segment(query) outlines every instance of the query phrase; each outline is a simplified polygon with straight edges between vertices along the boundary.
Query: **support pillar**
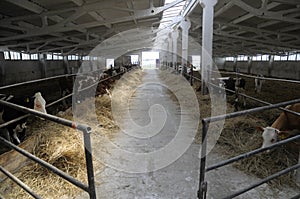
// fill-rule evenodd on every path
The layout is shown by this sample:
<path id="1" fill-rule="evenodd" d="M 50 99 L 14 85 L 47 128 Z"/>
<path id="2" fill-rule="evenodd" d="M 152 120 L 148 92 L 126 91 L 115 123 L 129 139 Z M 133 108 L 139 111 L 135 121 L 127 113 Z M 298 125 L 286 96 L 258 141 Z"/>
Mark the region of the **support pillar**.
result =
<path id="1" fill-rule="evenodd" d="M 70 68 L 68 60 L 66 54 L 64 57 L 63 55 L 63 59 L 64 73 L 66 74 L 70 74 L 71 70 L 70 72 Z"/>
<path id="2" fill-rule="evenodd" d="M 168 61 L 167 66 L 170 67 L 172 66 L 171 62 L 172 64 L 172 38 L 170 34 L 169 33 L 168 40 L 168 56 L 167 61 L 168 59 L 167 63 Z"/>
<path id="3" fill-rule="evenodd" d="M 248 64 L 247 73 L 250 74 L 252 73 L 252 56 L 248 56 Z"/>
<path id="4" fill-rule="evenodd" d="M 172 39 L 173 57 L 172 61 L 173 65 L 173 67 L 176 71 L 177 63 L 177 41 L 179 33 L 178 34 L 178 29 L 175 29 L 172 33 Z"/>
<path id="5" fill-rule="evenodd" d="M 48 55 L 44 54 L 39 54 L 39 62 L 41 73 L 41 78 L 45 78 L 47 77 L 46 70 L 47 65 L 46 60 L 46 56 Z"/>
<path id="6" fill-rule="evenodd" d="M 5 63 L 4 52 L 0 52 L 0 86 L 5 85 Z"/>
<path id="7" fill-rule="evenodd" d="M 269 77 L 272 76 L 273 65 L 274 61 L 274 55 L 270 55 L 269 57 L 268 68 L 268 74 L 267 74 Z"/>
<path id="8" fill-rule="evenodd" d="M 213 32 L 213 25 L 214 11 L 214 7 L 216 4 L 218 0 L 200 0 L 200 3 L 203 9 L 202 26 L 202 49 L 201 64 L 202 68 L 201 70 L 202 76 L 201 83 L 202 93 L 203 95 L 208 94 L 208 90 L 207 83 L 210 82 L 211 72 L 213 63 L 212 56 L 212 52 Z"/>
<path id="9" fill-rule="evenodd" d="M 184 74 L 185 69 L 186 71 L 188 56 L 188 38 L 189 30 L 191 26 L 191 24 L 190 20 L 186 18 L 181 21 L 180 26 L 182 30 L 182 59 L 181 63 L 182 67 L 181 74 L 185 75 Z"/>

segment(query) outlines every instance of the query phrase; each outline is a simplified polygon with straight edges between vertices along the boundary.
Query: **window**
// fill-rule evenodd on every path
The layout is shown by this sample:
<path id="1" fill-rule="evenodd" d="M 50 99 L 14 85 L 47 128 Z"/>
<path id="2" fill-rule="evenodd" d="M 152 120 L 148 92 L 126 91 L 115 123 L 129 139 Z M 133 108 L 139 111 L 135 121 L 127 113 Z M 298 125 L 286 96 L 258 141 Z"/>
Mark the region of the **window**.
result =
<path id="1" fill-rule="evenodd" d="M 291 61 L 296 61 L 297 54 L 291 54 L 288 56 L 288 60 Z"/>
<path id="2" fill-rule="evenodd" d="M 63 56 L 60 54 L 55 54 L 57 53 L 53 54 L 53 60 L 63 60 Z"/>
<path id="3" fill-rule="evenodd" d="M 52 60 L 52 54 L 47 54 L 46 59 L 48 60 Z"/>
<path id="4" fill-rule="evenodd" d="M 281 59 L 279 60 L 283 61 L 287 61 L 288 60 L 288 56 L 284 55 L 286 56 L 281 56 Z"/>
<path id="5" fill-rule="evenodd" d="M 114 68 L 114 59 L 106 59 L 106 68 L 110 68 L 110 66 L 113 66 Z"/>
<path id="6" fill-rule="evenodd" d="M 237 60 L 238 61 L 248 61 L 248 56 L 242 55 L 238 55 Z"/>
<path id="7" fill-rule="evenodd" d="M 199 55 L 192 55 L 192 65 L 198 68 L 200 67 L 201 63 L 201 56 Z"/>
<path id="8" fill-rule="evenodd" d="M 228 61 L 234 61 L 234 57 L 226 57 L 225 60 Z"/>
<path id="9" fill-rule="evenodd" d="M 38 54 L 31 54 L 30 56 L 31 60 L 38 60 Z"/>
<path id="10" fill-rule="evenodd" d="M 262 55 L 262 56 L 261 60 L 264 61 L 269 61 L 269 55 Z"/>
<path id="11" fill-rule="evenodd" d="M 4 58 L 5 60 L 9 60 L 10 59 L 9 52 L 10 51 L 4 51 Z"/>
<path id="12" fill-rule="evenodd" d="M 81 59 L 85 60 L 89 60 L 91 58 L 88 56 L 83 56 L 83 58 Z"/>
<path id="13" fill-rule="evenodd" d="M 277 55 L 274 56 L 274 61 L 280 61 L 281 57 Z"/>
<path id="14" fill-rule="evenodd" d="M 255 61 L 261 61 L 262 59 L 262 55 L 256 55 L 255 57 L 254 55 L 252 60 Z"/>
<path id="15" fill-rule="evenodd" d="M 17 52 L 10 51 L 11 60 L 20 60 L 21 58 L 20 54 L 21 53 Z"/>
<path id="16" fill-rule="evenodd" d="M 297 61 L 300 61 L 300 53 L 298 53 L 297 56 Z"/>
<path id="17" fill-rule="evenodd" d="M 131 63 L 134 64 L 138 64 L 139 59 L 139 55 L 130 55 L 131 57 Z"/>
<path id="18" fill-rule="evenodd" d="M 22 56 L 22 60 L 30 60 L 30 55 L 28 54 L 23 53 L 21 54 Z"/>

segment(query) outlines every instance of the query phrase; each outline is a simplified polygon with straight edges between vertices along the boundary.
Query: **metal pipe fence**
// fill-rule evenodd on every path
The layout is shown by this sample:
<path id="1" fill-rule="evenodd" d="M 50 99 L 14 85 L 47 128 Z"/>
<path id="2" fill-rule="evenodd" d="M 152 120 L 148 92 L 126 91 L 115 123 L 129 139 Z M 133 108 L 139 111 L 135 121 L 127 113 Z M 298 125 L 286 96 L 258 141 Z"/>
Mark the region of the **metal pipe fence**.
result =
<path id="1" fill-rule="evenodd" d="M 247 158 L 262 152 L 279 146 L 288 143 L 297 139 L 300 139 L 300 135 L 281 141 L 271 145 L 268 147 L 254 150 L 215 164 L 210 166 L 206 167 L 206 153 L 207 139 L 206 139 L 208 131 L 209 124 L 215 122 L 222 120 L 236 117 L 244 115 L 258 112 L 272 109 L 291 104 L 299 103 L 300 99 L 295 99 L 297 100 L 293 100 L 265 106 L 231 113 L 202 119 L 202 125 L 203 123 L 202 132 L 202 144 L 200 166 L 199 182 L 198 199 L 205 199 L 207 192 L 207 183 L 205 180 L 205 173 L 224 166 L 239 160 Z M 236 192 L 228 196 L 223 198 L 232 198 L 242 194 L 262 184 L 280 176 L 284 174 L 300 168 L 300 162 L 298 164 L 286 169 L 272 175 L 260 181 L 253 184 L 242 190 Z"/>
<path id="2" fill-rule="evenodd" d="M 238 72 L 234 72 L 222 71 L 213 71 L 213 70 L 210 72 L 219 73 L 227 74 L 231 75 L 235 75 L 251 78 L 255 78 L 263 80 L 276 81 L 286 82 L 291 83 L 295 83 L 300 84 L 300 81 L 295 80 L 291 80 L 278 78 L 262 77 L 258 77 L 254 75 L 250 75 Z"/>
<path id="3" fill-rule="evenodd" d="M 86 125 L 78 123 L 51 115 L 47 114 L 25 107 L 1 100 L 0 99 L 0 104 L 6 106 L 10 107 L 22 112 L 31 114 L 69 127 L 82 131 L 84 139 L 83 141 L 85 149 L 86 169 L 87 169 L 88 185 L 86 185 L 69 175 L 50 164 L 35 156 L 1 137 L 0 138 L 0 142 L 15 150 L 25 156 L 34 161 L 56 174 L 68 181 L 74 185 L 89 193 L 90 199 L 95 199 L 96 197 L 94 178 L 94 173 L 93 168 L 92 157 L 91 140 L 90 138 L 91 128 Z M 30 193 L 34 198 L 40 198 L 39 196 L 35 197 L 35 193 L 29 189 L 25 190 Z M 9 177 L 16 178 L 9 175 L 6 171 L 2 169 L 3 173 Z M 23 188 L 25 187 L 20 186 Z"/>
<path id="4" fill-rule="evenodd" d="M 91 199 L 97 198 L 96 197 L 94 179 L 94 174 L 92 162 L 92 149 L 90 137 L 90 133 L 91 129 L 88 126 L 70 121 L 62 118 L 47 114 L 42 113 L 31 109 L 14 104 L 4 101 L 0 100 L 0 104 L 16 109 L 23 112 L 28 113 L 24 115 L 13 120 L 7 122 L 0 125 L 0 128 L 3 128 L 13 123 L 21 120 L 30 116 L 31 114 L 40 117 L 47 119 L 52 121 L 72 128 L 77 129 L 83 132 L 83 139 L 85 149 L 85 153 L 87 169 L 88 182 L 88 186 L 82 183 L 48 163 L 33 155 L 19 147 L 6 140 L 0 136 L 0 141 L 6 145 L 10 148 L 15 150 L 23 155 L 47 168 L 48 169 L 76 186 L 89 193 Z M 42 198 L 35 193 L 26 185 L 16 177 L 8 171 L 1 166 L 0 171 L 2 172 L 11 179 L 15 182 L 27 192 L 35 198 Z M 119 77 L 126 72 L 121 72 L 115 75 L 98 81 L 94 84 L 88 87 L 78 91 L 79 92 L 86 90 L 103 82 L 116 77 Z M 75 76 L 75 74 L 64 75 L 58 76 L 26 82 L 23 84 L 35 83 L 41 81 L 43 81 L 70 76 Z M 74 92 L 46 105 L 46 107 L 50 107 L 74 95 Z M 22 82 L 18 84 L 11 85 L 4 87 L 0 87 L 1 89 L 23 85 Z"/>
<path id="5" fill-rule="evenodd" d="M 88 88 L 92 88 L 94 86 L 98 85 L 98 84 L 108 80 L 112 78 L 117 77 L 125 73 L 123 72 L 121 72 L 114 76 L 109 77 L 98 81 L 94 84 L 93 85 L 80 90 L 76 91 L 77 93 L 73 92 L 61 98 L 46 105 L 46 108 L 54 105 L 68 98 L 74 96 L 72 95 L 79 93 L 77 92 L 81 92 L 88 89 Z M 13 123 L 21 120 L 30 116 L 30 114 L 25 114 L 27 115 L 24 115 L 9 121 L 2 124 L 0 124 L 0 129 L 5 127 Z"/>
<path id="6" fill-rule="evenodd" d="M 237 92 L 236 91 L 225 88 L 219 88 L 221 87 L 212 83 L 209 83 L 207 84 L 215 88 L 220 89 L 223 91 L 227 91 L 234 94 L 242 96 L 248 99 L 250 99 L 254 101 L 258 102 L 265 105 L 272 105 L 271 103 L 261 100 L 262 99 L 255 98 L 251 96 L 247 95 L 243 93 Z M 282 107 L 277 108 L 286 112 L 288 112 L 295 115 L 300 116 L 300 113 L 293 111 L 290 110 Z M 201 79 L 194 76 L 192 76 L 190 77 L 198 81 L 201 81 Z"/>

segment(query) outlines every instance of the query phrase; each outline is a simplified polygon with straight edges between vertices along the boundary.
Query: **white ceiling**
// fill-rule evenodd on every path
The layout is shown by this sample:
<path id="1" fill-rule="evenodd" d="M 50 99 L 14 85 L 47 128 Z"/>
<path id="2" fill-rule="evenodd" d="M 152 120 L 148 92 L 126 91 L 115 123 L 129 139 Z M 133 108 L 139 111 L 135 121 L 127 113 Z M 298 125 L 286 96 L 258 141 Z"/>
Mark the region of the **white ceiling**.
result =
<path id="1" fill-rule="evenodd" d="M 40 52 L 57 52 L 67 54 L 79 53 L 86 54 L 101 42 L 124 31 L 140 27 L 154 29 L 160 26 L 160 20 L 172 23 L 166 27 L 176 27 L 182 17 L 189 17 L 192 23 L 190 34 L 197 42 L 201 43 L 202 8 L 197 0 L 177 0 L 165 5 L 164 0 L 0 0 L 0 48 L 22 51 L 33 53 Z M 213 54 L 220 56 L 243 54 L 275 54 L 287 52 L 300 52 L 300 0 L 219 0 L 215 8 Z M 153 31 L 151 42 L 155 40 L 157 31 Z M 179 11 L 179 18 L 173 19 Z M 143 38 L 136 37 L 137 42 Z M 164 10 L 164 18 L 162 19 Z"/>

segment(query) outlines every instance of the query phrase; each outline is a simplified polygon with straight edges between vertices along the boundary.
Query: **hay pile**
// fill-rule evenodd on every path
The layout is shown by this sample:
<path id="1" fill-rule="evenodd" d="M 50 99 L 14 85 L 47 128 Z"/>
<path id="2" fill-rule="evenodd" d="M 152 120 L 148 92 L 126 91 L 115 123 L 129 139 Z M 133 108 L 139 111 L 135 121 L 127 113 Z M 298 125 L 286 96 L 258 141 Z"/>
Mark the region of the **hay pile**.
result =
<path id="1" fill-rule="evenodd" d="M 33 132 L 31 136 L 26 139 L 32 139 L 32 142 L 36 143 L 33 150 L 33 154 L 69 174 L 77 179 L 86 183 L 87 181 L 85 167 L 86 169 L 85 162 L 84 150 L 81 137 L 81 133 L 73 129 L 48 121 L 38 121 L 29 128 Z M 64 195 L 73 196 L 79 191 L 76 187 L 34 162 L 30 161 L 28 165 L 20 169 L 15 175 L 42 197 L 45 198 L 57 198 Z M 10 180 L 6 179 L 1 185 L 0 192 L 7 198 L 33 198 Z M 65 117 L 70 118 L 70 114 Z"/>
<path id="2" fill-rule="evenodd" d="M 48 121 L 43 121 L 37 118 L 37 121 L 32 123 L 28 128 L 27 131 L 30 136 L 26 138 L 32 140 L 35 144 L 33 151 L 33 154 L 72 176 L 77 179 L 87 184 L 86 168 L 82 132 Z M 83 190 L 78 188 L 34 162 L 30 161 L 26 166 L 22 168 L 15 174 L 22 181 L 43 198 L 51 199 L 55 199 L 63 197 L 73 197 Z M 92 127 L 92 133 L 100 133 L 113 138 L 113 136 L 119 129 L 116 123 L 114 122 L 111 111 L 111 97 L 106 94 L 104 95 L 98 96 L 94 99 L 87 99 L 77 107 L 85 116 L 85 123 Z M 33 198 L 8 178 L 1 183 L 0 194 L 7 198 L 18 198 L 27 199 Z M 61 117 L 71 120 L 73 120 L 73 114 L 71 108 L 66 111 L 58 114 Z M 140 70 L 130 72 L 133 79 L 130 80 L 132 83 L 138 79 L 135 78 L 141 79 L 143 72 Z M 96 120 L 100 121 L 96 127 L 93 122 L 95 114 L 90 113 L 91 104 L 95 105 L 96 109 Z M 98 161 L 94 160 L 94 170 L 100 170 L 104 167 Z M 92 147 L 98 146 L 92 135 Z"/>

